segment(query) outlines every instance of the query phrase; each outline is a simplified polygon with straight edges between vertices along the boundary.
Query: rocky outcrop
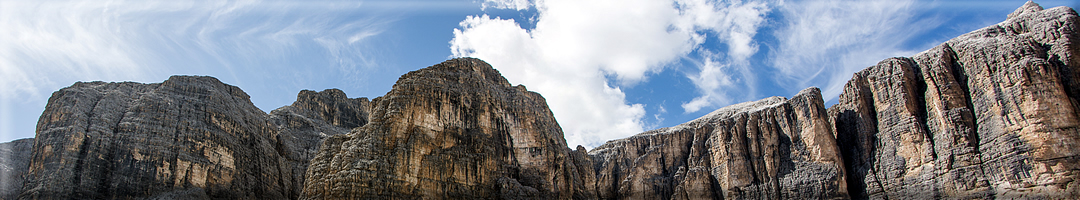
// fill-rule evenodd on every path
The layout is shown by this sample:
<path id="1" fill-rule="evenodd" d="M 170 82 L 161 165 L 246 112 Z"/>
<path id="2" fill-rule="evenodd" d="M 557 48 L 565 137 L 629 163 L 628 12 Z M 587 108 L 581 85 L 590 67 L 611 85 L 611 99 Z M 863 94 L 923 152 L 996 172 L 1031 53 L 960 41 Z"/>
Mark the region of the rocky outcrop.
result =
<path id="1" fill-rule="evenodd" d="M 857 199 L 1012 198 L 1039 198 L 1068 199 L 1080 196 L 1080 133 L 1077 128 L 1080 91 L 1080 22 L 1074 9 L 1061 7 L 1045 10 L 1036 4 L 1029 2 L 1008 16 L 1004 22 L 966 34 L 910 58 L 900 57 L 887 59 L 854 75 L 845 87 L 838 104 L 829 109 L 845 164 L 849 172 L 848 183 L 852 197 Z"/>
<path id="2" fill-rule="evenodd" d="M 370 123 L 347 134 L 330 136 L 325 142 L 308 168 L 304 199 L 366 199 L 370 198 L 427 199 L 485 199 L 498 198 L 521 199 L 595 199 L 591 183 L 590 159 L 584 155 L 583 147 L 573 152 L 567 147 L 562 132 L 541 96 L 519 85 L 512 87 L 495 69 L 478 59 L 458 58 L 403 75 L 387 94 L 372 101 Z"/>
<path id="3" fill-rule="evenodd" d="M 303 174 L 308 161 L 322 139 L 330 135 L 343 133 L 366 122 L 366 99 L 347 99 L 340 91 L 330 90 L 319 93 L 301 91 L 295 104 L 281 108 L 269 116 L 250 103 L 248 95 L 235 86 L 225 84 L 212 77 L 174 76 L 162 83 L 152 84 L 130 83 L 80 82 L 54 93 L 40 119 L 26 183 L 19 198 L 34 199 L 65 199 L 78 198 L 101 199 L 126 198 L 184 198 L 275 199 L 298 198 L 303 184 Z"/>
<path id="4" fill-rule="evenodd" d="M 24 139 L 20 139 L 5 143 L 0 143 L 0 199 L 16 199 L 20 193 L 25 180 L 24 176 L 26 175 L 29 165 L 30 155 L 34 140 L 33 138 L 28 138 Z"/>
<path id="5" fill-rule="evenodd" d="M 791 99 L 776 97 L 724 107 L 698 119 L 673 127 L 649 131 L 624 139 L 611 141 L 589 152 L 594 161 L 597 174 L 597 191 L 600 198 L 608 199 L 847 199 L 846 175 L 820 93 L 816 87 L 801 91 Z"/>
<path id="6" fill-rule="evenodd" d="M 332 135 L 348 133 L 351 129 L 365 125 L 368 121 L 369 103 L 368 98 L 357 98 L 353 99 L 347 98 L 345 93 L 337 89 L 328 89 L 317 93 L 313 91 L 304 90 L 299 93 L 297 99 L 292 105 L 279 108 L 270 112 L 270 122 L 276 125 L 279 133 L 276 138 L 279 143 L 278 150 L 286 161 L 283 170 L 288 170 L 292 177 L 286 177 L 291 186 L 290 199 L 297 199 L 302 191 L 309 161 L 315 156 L 323 140 Z"/>

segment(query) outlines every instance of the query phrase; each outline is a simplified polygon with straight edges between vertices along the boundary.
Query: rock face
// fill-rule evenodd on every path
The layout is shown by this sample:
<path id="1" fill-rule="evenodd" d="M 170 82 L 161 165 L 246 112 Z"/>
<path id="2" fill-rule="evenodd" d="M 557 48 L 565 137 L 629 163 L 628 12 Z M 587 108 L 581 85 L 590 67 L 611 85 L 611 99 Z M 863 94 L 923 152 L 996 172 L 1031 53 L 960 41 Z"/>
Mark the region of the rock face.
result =
<path id="1" fill-rule="evenodd" d="M 499 198 L 522 199 L 595 199 L 590 159 L 580 147 L 575 152 L 567 148 L 561 129 L 548 109 L 545 101 L 539 94 L 527 91 L 524 86 L 513 87 L 492 67 L 478 59 L 458 58 L 403 75 L 386 95 L 373 100 L 370 123 L 345 135 L 334 135 L 327 139 L 310 165 L 303 194 L 305 199 L 351 199 L 364 198 L 435 199 L 484 199 Z"/>
<path id="2" fill-rule="evenodd" d="M 82 82 L 54 93 L 40 119 L 26 183 L 19 198 L 34 199 L 61 199 L 80 198 L 101 199 L 124 198 L 184 198 L 275 199 L 298 198 L 303 181 L 302 175 L 312 152 L 327 135 L 343 133 L 366 122 L 366 108 L 366 99 L 346 99 L 340 91 L 330 90 L 319 93 L 301 91 L 295 104 L 275 111 L 273 115 L 267 115 L 250 102 L 248 95 L 235 86 L 227 85 L 211 77 L 175 76 L 159 84 Z"/>
<path id="3" fill-rule="evenodd" d="M 28 170 L 31 150 L 34 142 L 34 138 L 26 138 L 4 143 L 0 143 L 0 199 L 16 199 L 22 190 L 22 187 L 25 182 L 25 176 Z"/>
<path id="4" fill-rule="evenodd" d="M 790 99 L 775 97 L 729 106 L 692 121 L 609 142 L 588 152 L 581 145 L 571 151 L 544 98 L 520 85 L 512 86 L 490 65 L 473 58 L 458 58 L 403 75 L 388 94 L 369 102 L 366 98 L 349 99 L 341 90 L 301 91 L 293 104 L 265 113 L 254 106 L 245 92 L 210 77 L 175 76 L 160 84 L 80 82 L 54 93 L 39 120 L 36 138 L 0 144 L 0 198 L 43 199 L 610 199 L 1080 199 L 1080 18 L 1073 9 L 1062 7 L 1045 10 L 1030 1 L 1002 22 L 961 36 L 915 56 L 890 58 L 859 72 L 848 82 L 836 105 L 826 109 L 817 88 L 805 89 Z"/>
<path id="5" fill-rule="evenodd" d="M 653 130 L 624 139 L 611 141 L 589 152 L 595 162 L 598 195 L 604 199 L 842 199 L 848 197 L 845 171 L 828 117 L 818 88 L 811 88 L 803 91 L 789 100 L 782 97 L 773 97 L 753 102 L 738 104 L 719 109 L 703 117 L 674 127 Z"/>
<path id="6" fill-rule="evenodd" d="M 276 125 L 279 133 L 276 138 L 279 142 L 278 151 L 286 161 L 283 170 L 288 170 L 292 177 L 287 177 L 291 187 L 289 199 L 298 199 L 302 191 L 309 161 L 315 156 L 323 140 L 332 135 L 348 133 L 351 129 L 365 125 L 368 121 L 369 107 L 370 101 L 366 98 L 357 98 L 353 99 L 347 98 L 345 93 L 337 89 L 328 89 L 317 93 L 313 91 L 304 90 L 299 93 L 297 99 L 292 105 L 282 107 L 272 111 L 269 116 L 272 124 Z"/>
<path id="7" fill-rule="evenodd" d="M 1063 199 L 1080 197 L 1080 134 L 1077 130 L 1080 89 L 1080 20 L 1073 9 L 1062 7 L 1046 10 L 1029 1 L 1009 16 L 1004 22 L 966 34 L 909 58 L 901 57 L 888 59 L 855 74 L 845 87 L 838 104 L 829 109 L 845 164 L 849 172 L 848 187 L 853 198 L 888 199 L 975 198 L 1044 198 Z"/>

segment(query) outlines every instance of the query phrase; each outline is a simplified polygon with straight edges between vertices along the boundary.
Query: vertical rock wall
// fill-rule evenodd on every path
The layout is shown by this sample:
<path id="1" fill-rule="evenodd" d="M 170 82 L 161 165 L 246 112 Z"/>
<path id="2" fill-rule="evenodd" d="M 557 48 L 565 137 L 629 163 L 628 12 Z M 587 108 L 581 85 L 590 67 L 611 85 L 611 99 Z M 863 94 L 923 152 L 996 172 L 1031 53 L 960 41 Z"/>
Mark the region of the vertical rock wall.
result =
<path id="1" fill-rule="evenodd" d="M 33 137 L 32 138 L 20 139 L 5 143 L 0 143 L 0 199 L 16 199 L 22 190 L 22 187 L 25 182 L 25 176 L 29 167 L 30 154 L 34 141 Z"/>
<path id="2" fill-rule="evenodd" d="M 1077 129 L 1077 101 L 1080 94 L 1080 63 L 1077 30 L 1080 22 L 1075 11 L 1066 7 L 1045 10 L 1031 1 L 1008 16 L 1005 22 L 962 35 L 939 46 L 909 58 L 900 57 L 887 59 L 854 75 L 845 87 L 838 104 L 829 109 L 850 177 L 851 197 L 878 199 L 981 198 L 1076 198 L 1080 193 L 1077 176 L 1080 171 L 1080 133 Z"/>
<path id="3" fill-rule="evenodd" d="M 998 24 L 965 34 L 915 56 L 890 58 L 853 75 L 836 104 L 826 110 L 817 88 L 805 89 L 790 99 L 775 97 L 729 106 L 692 121 L 609 142 L 587 153 L 585 148 L 567 149 L 562 131 L 540 95 L 509 84 L 496 70 L 479 59 L 458 58 L 403 75 L 389 93 L 370 102 L 365 98 L 349 99 L 341 90 L 301 91 L 294 103 L 266 114 L 252 105 L 244 91 L 210 77 L 176 76 L 157 84 L 81 82 L 54 93 L 39 120 L 36 138 L 0 144 L 0 198 L 41 199 L 132 199 L 298 199 L 385 198 L 404 199 L 991 199 L 999 198 L 1074 199 L 1080 196 L 1080 47 L 1080 18 L 1071 7 L 1045 9 L 1030 1 Z"/>
<path id="4" fill-rule="evenodd" d="M 78 198 L 101 199 L 126 198 L 187 198 L 274 199 L 299 198 L 306 166 L 322 139 L 330 135 L 343 133 L 366 122 L 366 99 L 347 99 L 339 90 L 330 90 L 319 93 L 308 91 L 300 92 L 296 104 L 276 110 L 271 116 L 264 113 L 252 104 L 245 93 L 235 86 L 227 85 L 211 77 L 174 76 L 165 82 L 156 84 L 91 82 L 75 84 L 54 93 L 40 119 L 26 182 L 20 197 L 27 199 L 63 199 Z"/>
<path id="5" fill-rule="evenodd" d="M 387 95 L 374 99 L 370 123 L 345 135 L 335 135 L 327 139 L 309 167 L 304 194 L 307 199 L 378 198 L 429 199 L 433 198 L 464 199 L 510 198 L 543 199 L 595 198 L 590 186 L 592 173 L 588 168 L 578 169 L 592 164 L 581 148 L 573 152 L 567 147 L 561 130 L 540 95 L 526 90 L 524 86 L 512 87 L 499 73 L 486 63 L 477 59 L 458 58 L 403 75 Z"/>
<path id="6" fill-rule="evenodd" d="M 597 191 L 600 198 L 608 199 L 847 199 L 846 175 L 820 93 L 817 88 L 810 88 L 799 93 L 789 100 L 782 97 L 776 97 L 724 107 L 698 119 L 673 127 L 650 131 L 624 139 L 611 141 L 591 151 L 597 172 Z"/>

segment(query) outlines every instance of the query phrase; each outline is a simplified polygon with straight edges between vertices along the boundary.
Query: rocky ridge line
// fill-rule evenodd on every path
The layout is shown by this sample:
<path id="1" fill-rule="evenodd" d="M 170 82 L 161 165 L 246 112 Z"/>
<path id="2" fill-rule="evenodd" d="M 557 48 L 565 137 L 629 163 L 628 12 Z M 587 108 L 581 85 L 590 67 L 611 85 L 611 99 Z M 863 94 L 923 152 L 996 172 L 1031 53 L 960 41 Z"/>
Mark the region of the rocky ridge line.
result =
<path id="1" fill-rule="evenodd" d="M 1045 9 L 1029 1 L 1002 22 L 961 36 L 915 56 L 890 58 L 853 75 L 835 106 L 825 109 L 818 89 L 805 89 L 790 99 L 773 97 L 722 108 L 701 118 L 674 127 L 658 129 L 608 143 L 587 153 L 583 147 L 569 149 L 542 96 L 511 84 L 489 65 L 472 57 L 455 59 L 403 75 L 391 92 L 370 102 L 366 98 L 348 99 L 340 90 L 302 91 L 294 103 L 266 114 L 252 105 L 244 91 L 210 77 L 176 76 L 157 84 L 81 82 L 55 92 L 39 121 L 36 139 L 0 144 L 0 198 L 43 199 L 95 198 L 196 199 L 214 198 L 271 199 L 389 198 L 616 199 L 724 199 L 765 198 L 863 199 L 1004 198 L 1069 199 L 1080 197 L 1080 128 L 1080 47 L 1076 47 L 1080 19 L 1072 8 Z"/>
<path id="2" fill-rule="evenodd" d="M 791 99 L 776 97 L 724 107 L 700 118 L 674 127 L 653 130 L 624 139 L 611 141 L 588 152 L 596 163 L 597 179 L 597 193 L 603 199 L 847 199 L 846 175 L 820 93 L 817 88 L 810 88 L 800 92 Z"/>
<path id="3" fill-rule="evenodd" d="M 188 76 L 174 76 L 162 83 L 149 84 L 131 83 L 80 82 L 54 93 L 41 117 L 20 199 L 58 199 L 81 198 L 101 199 L 122 198 L 142 198 L 159 199 L 192 198 L 294 199 L 299 197 L 308 161 L 324 137 L 343 133 L 366 122 L 366 99 L 347 99 L 339 89 L 320 92 L 302 91 L 293 105 L 276 110 L 269 115 L 256 108 L 239 88 L 225 84 L 212 77 Z"/>

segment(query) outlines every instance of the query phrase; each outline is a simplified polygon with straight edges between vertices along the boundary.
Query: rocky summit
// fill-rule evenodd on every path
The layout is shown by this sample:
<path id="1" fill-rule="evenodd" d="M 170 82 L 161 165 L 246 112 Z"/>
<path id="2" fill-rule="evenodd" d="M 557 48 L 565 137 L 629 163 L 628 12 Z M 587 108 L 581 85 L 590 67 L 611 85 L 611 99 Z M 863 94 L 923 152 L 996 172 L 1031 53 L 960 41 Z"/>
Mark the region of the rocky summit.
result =
<path id="1" fill-rule="evenodd" d="M 294 103 L 266 113 L 254 106 L 244 91 L 208 76 L 174 76 L 159 84 L 80 82 L 53 93 L 37 125 L 37 137 L 0 144 L 0 199 L 1000 199 L 1080 199 L 1080 35 L 1080 18 L 1071 7 L 1045 9 L 1030 1 L 1000 23 L 965 34 L 915 56 L 890 58 L 854 74 L 835 105 L 827 108 L 818 89 L 809 87 L 790 98 L 774 97 L 724 107 L 692 121 L 611 141 L 588 152 L 584 147 L 568 148 L 562 131 L 541 95 L 510 83 L 488 64 L 475 58 L 458 58 L 405 74 L 386 95 L 372 99 L 347 97 L 341 90 L 301 91 Z"/>

